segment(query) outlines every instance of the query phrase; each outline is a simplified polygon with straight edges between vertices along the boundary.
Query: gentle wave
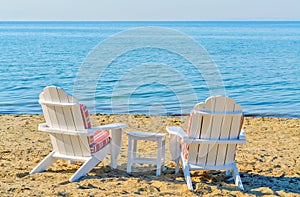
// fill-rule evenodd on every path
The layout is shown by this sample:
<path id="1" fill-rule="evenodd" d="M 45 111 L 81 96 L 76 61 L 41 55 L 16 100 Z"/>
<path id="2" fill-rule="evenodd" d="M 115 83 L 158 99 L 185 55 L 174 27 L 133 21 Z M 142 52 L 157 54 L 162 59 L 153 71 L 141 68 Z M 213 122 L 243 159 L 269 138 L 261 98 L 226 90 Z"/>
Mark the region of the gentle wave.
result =
<path id="1" fill-rule="evenodd" d="M 113 35 L 130 28 L 150 26 L 173 28 L 189 36 L 206 49 L 219 68 L 227 95 L 243 106 L 245 116 L 258 116 L 300 118 L 300 22 L 0 22 L 0 113 L 7 114 L 41 114 L 41 108 L 38 103 L 38 96 L 45 86 L 56 85 L 61 87 L 72 95 L 77 75 L 81 65 L 90 51 L 101 42 Z M 167 51 L 149 48 L 132 50 L 114 60 L 97 83 L 94 98 L 83 98 L 82 103 L 95 98 L 95 113 L 138 113 L 166 115 L 187 115 L 196 102 L 204 101 L 211 94 L 203 77 L 198 75 L 189 62 L 178 55 Z M 178 72 L 176 76 L 164 69 L 158 74 L 154 72 L 148 73 L 147 77 L 150 81 L 143 83 L 139 77 L 145 75 L 145 69 L 135 69 L 146 62 L 163 63 Z M 175 90 L 164 84 L 154 83 L 157 76 L 166 80 Z M 134 75 L 126 78 L 130 70 L 135 72 Z M 184 98 L 184 102 L 179 102 L 180 98 Z M 191 94 L 196 95 L 196 99 L 192 98 Z"/>

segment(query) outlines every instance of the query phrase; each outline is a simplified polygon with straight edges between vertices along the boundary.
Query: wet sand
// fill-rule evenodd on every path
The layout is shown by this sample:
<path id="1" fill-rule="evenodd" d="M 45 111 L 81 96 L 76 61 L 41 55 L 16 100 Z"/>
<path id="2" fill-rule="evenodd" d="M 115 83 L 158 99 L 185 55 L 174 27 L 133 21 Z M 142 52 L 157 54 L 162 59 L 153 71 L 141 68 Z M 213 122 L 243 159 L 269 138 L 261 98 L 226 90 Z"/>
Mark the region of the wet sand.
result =
<path id="1" fill-rule="evenodd" d="M 97 126 L 108 123 L 121 122 L 128 124 L 124 132 L 122 148 L 118 161 L 118 167 L 115 171 L 109 168 L 110 161 L 109 156 L 78 182 L 71 183 L 67 181 L 82 163 L 70 164 L 66 161 L 57 161 L 46 172 L 30 175 L 29 173 L 52 149 L 48 134 L 36 130 L 38 124 L 45 122 L 42 115 L 0 115 L 0 141 L 1 145 L 0 152 L 0 196 L 7 196 L 190 196 L 266 196 L 300 196 L 300 119 L 264 118 L 257 118 L 249 117 L 245 118 L 243 127 L 246 131 L 247 144 L 238 146 L 236 158 L 237 163 L 245 189 L 245 191 L 239 191 L 232 181 L 227 181 L 228 177 L 225 172 L 213 171 L 192 171 L 191 175 L 195 191 L 189 191 L 185 182 L 182 171 L 178 175 L 174 174 L 175 165 L 171 160 L 169 152 L 169 141 L 167 137 L 166 154 L 166 169 L 161 176 L 155 176 L 155 166 L 137 166 L 131 175 L 126 174 L 127 154 L 127 131 L 146 131 L 166 133 L 165 126 L 170 125 L 182 125 L 183 129 L 187 127 L 188 117 L 167 117 L 136 115 L 92 115 L 91 119 L 93 125 Z M 150 155 L 154 153 L 155 145 L 149 143 L 137 147 L 146 154 Z"/>

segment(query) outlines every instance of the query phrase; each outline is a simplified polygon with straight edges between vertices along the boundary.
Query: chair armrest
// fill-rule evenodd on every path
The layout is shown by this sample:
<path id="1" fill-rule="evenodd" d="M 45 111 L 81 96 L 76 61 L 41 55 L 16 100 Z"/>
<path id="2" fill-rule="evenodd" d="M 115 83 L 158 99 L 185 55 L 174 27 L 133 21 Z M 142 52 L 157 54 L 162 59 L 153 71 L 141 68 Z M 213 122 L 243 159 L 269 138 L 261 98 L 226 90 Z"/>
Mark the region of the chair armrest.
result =
<path id="1" fill-rule="evenodd" d="M 242 129 L 240 133 L 239 138 L 240 140 L 244 140 L 246 144 L 246 136 L 245 135 L 246 131 Z"/>
<path id="2" fill-rule="evenodd" d="M 50 133 L 62 134 L 66 135 L 83 136 L 93 136 L 95 130 L 88 129 L 80 130 L 75 130 L 77 131 L 71 130 L 55 129 L 49 127 L 46 123 L 43 123 L 38 125 L 38 130 L 41 131 L 47 132 Z"/>
<path id="3" fill-rule="evenodd" d="M 167 126 L 166 129 L 169 134 L 175 135 L 181 137 L 182 139 L 187 138 L 188 138 L 188 136 L 182 128 L 178 126 Z"/>
<path id="4" fill-rule="evenodd" d="M 46 123 L 39 124 L 38 129 L 38 130 L 50 133 L 63 134 L 67 135 L 82 136 L 93 136 L 95 131 L 104 130 L 115 130 L 124 128 L 128 125 L 122 123 L 118 123 L 103 125 L 103 126 L 88 128 L 90 129 L 78 130 L 74 131 L 74 130 L 54 129 L 49 127 Z"/>
<path id="5" fill-rule="evenodd" d="M 127 127 L 127 125 L 122 123 L 112 123 L 114 124 L 110 124 L 94 127 L 93 127 L 90 129 L 88 130 L 94 130 L 92 131 L 101 130 L 107 130 L 118 129 L 122 129 L 126 127 Z"/>
<path id="6" fill-rule="evenodd" d="M 180 157 L 181 151 L 181 149 L 180 142 L 184 140 L 182 139 L 188 138 L 188 136 L 181 127 L 175 126 L 167 126 L 166 129 L 169 134 L 170 134 L 169 147 L 171 155 L 172 160 L 176 160 Z"/>

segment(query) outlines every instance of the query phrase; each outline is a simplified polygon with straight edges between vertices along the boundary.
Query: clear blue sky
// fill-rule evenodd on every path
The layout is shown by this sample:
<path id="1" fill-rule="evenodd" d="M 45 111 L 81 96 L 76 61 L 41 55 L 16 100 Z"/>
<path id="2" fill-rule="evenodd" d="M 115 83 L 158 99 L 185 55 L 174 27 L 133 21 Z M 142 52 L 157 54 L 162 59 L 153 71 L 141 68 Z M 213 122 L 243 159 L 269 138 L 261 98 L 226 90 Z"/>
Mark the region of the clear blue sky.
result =
<path id="1" fill-rule="evenodd" d="M 231 20 L 296 20 L 300 21 L 300 0 L 0 0 L 0 21 L 19 21 L 36 20 L 40 21 L 47 20 L 56 20 L 72 21 L 76 20 L 85 21 L 109 21 L 114 20 L 118 21 L 129 20 L 159 20 L 157 21 L 166 20 Z"/>

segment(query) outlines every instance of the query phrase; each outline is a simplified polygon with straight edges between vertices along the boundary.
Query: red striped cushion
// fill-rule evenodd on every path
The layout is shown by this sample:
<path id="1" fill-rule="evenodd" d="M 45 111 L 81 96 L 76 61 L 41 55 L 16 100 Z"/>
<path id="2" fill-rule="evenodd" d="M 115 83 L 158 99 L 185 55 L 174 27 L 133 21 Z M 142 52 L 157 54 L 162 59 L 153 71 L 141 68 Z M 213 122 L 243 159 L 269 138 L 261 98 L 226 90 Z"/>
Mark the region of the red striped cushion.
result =
<path id="1" fill-rule="evenodd" d="M 95 131 L 93 136 L 88 136 L 88 144 L 89 142 L 91 152 L 94 153 L 100 150 L 108 144 L 109 144 L 110 140 L 111 140 L 110 135 L 110 133 L 106 131 L 101 131 L 100 129 L 99 131 Z M 87 107 L 85 105 L 81 104 L 80 103 L 80 108 L 84 124 L 84 125 L 86 129 L 91 128 L 91 124 Z"/>
<path id="2" fill-rule="evenodd" d="M 88 110 L 86 106 L 82 104 L 80 104 L 80 109 L 82 114 L 84 125 L 86 129 L 89 128 L 91 128 L 91 124 L 89 116 Z"/>
<path id="3" fill-rule="evenodd" d="M 111 141 L 110 134 L 109 132 L 97 131 L 94 134 L 94 141 L 91 145 L 90 143 L 90 149 L 92 153 L 98 152 L 100 150 L 107 145 Z"/>
<path id="4" fill-rule="evenodd" d="M 193 119 L 193 117 L 195 113 L 195 112 L 193 109 L 190 114 L 189 119 L 187 131 L 187 134 L 189 137 L 190 133 L 191 127 Z"/>
<path id="5" fill-rule="evenodd" d="M 80 108 L 84 125 L 86 129 L 91 128 L 91 124 L 89 116 L 88 110 L 86 106 L 82 104 L 80 104 Z M 92 144 L 94 141 L 94 136 L 88 136 L 88 140 L 89 144 Z"/>
<path id="6" fill-rule="evenodd" d="M 190 145 L 188 144 L 184 144 L 182 143 L 180 144 L 181 148 L 184 158 L 184 159 L 188 159 L 188 154 Z M 193 109 L 190 114 L 188 125 L 187 131 L 187 135 L 190 136 L 191 131 L 191 127 L 193 119 L 193 117 L 195 113 L 195 112 Z"/>

